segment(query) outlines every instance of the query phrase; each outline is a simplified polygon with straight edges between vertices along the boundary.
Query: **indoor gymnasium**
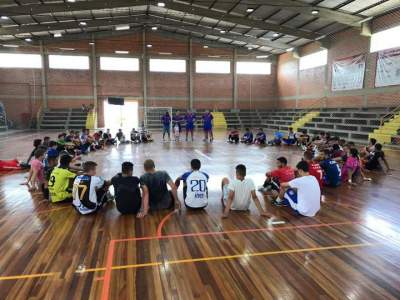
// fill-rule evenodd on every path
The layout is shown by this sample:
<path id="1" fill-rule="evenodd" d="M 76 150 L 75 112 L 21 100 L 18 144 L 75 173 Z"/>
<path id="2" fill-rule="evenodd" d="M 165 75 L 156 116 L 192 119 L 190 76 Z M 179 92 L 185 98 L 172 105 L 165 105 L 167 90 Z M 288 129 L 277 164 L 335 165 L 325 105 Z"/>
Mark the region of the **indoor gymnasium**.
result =
<path id="1" fill-rule="evenodd" d="M 0 0 L 0 299 L 14 300 L 35 299 L 103 300 L 148 299 L 244 299 L 309 300 L 342 299 L 357 300 L 400 299 L 400 0 Z"/>

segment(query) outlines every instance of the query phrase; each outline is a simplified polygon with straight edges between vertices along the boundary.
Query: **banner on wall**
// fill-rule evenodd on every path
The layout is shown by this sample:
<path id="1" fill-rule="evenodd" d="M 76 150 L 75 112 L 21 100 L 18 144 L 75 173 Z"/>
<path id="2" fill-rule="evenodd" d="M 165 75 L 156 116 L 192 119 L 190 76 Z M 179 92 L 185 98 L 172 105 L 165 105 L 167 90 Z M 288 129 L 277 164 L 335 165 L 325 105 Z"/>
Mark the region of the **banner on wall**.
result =
<path id="1" fill-rule="evenodd" d="M 332 91 L 342 91 L 349 90 L 362 89 L 363 87 L 364 78 L 366 62 L 366 54 L 354 55 L 356 56 L 349 57 L 334 61 L 332 65 Z"/>
<path id="2" fill-rule="evenodd" d="M 377 66 L 376 70 L 375 85 L 376 87 L 380 87 L 394 85 L 400 85 L 400 48 L 393 49 L 384 51 L 378 53 Z"/>

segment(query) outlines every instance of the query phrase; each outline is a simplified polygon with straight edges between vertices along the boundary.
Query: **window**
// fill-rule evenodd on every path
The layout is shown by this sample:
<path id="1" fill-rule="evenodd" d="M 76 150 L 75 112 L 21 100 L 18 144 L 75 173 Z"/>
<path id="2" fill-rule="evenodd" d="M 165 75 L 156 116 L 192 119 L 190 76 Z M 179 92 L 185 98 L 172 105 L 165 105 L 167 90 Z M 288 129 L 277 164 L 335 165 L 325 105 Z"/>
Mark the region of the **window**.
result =
<path id="1" fill-rule="evenodd" d="M 87 56 L 83 56 L 63 55 L 49 55 L 49 67 L 52 69 L 67 69 L 84 70 L 88 70 L 89 68 L 89 57 Z"/>
<path id="2" fill-rule="evenodd" d="M 119 57 L 100 57 L 100 68 L 101 70 L 112 71 L 139 71 L 139 59 L 135 58 Z"/>
<path id="3" fill-rule="evenodd" d="M 400 26 L 398 26 L 390 29 L 379 32 L 378 33 L 372 34 L 371 39 L 370 48 L 370 52 L 375 52 L 392 48 L 400 47 L 400 38 L 399 40 L 400 32 Z"/>
<path id="4" fill-rule="evenodd" d="M 326 65 L 327 63 L 327 56 L 328 52 L 327 50 L 323 50 L 309 55 L 304 56 L 300 58 L 300 64 L 299 66 L 300 70 L 304 70 L 317 67 Z"/>
<path id="5" fill-rule="evenodd" d="M 154 72 L 169 72 L 182 73 L 186 72 L 186 60 L 170 59 L 150 59 L 149 71 Z"/>
<path id="6" fill-rule="evenodd" d="M 31 68 L 38 69 L 42 68 L 42 66 L 41 55 L 37 54 L 24 54 L 4 53 L 0 53 L 0 68 Z"/>
<path id="7" fill-rule="evenodd" d="M 224 74 L 228 74 L 231 72 L 230 61 L 216 61 L 218 60 L 207 61 L 197 60 L 196 63 L 196 73 L 205 73 Z"/>
<path id="8" fill-rule="evenodd" d="M 237 62 L 237 74 L 246 74 L 263 75 L 267 75 L 271 74 L 271 63 L 265 62 Z"/>

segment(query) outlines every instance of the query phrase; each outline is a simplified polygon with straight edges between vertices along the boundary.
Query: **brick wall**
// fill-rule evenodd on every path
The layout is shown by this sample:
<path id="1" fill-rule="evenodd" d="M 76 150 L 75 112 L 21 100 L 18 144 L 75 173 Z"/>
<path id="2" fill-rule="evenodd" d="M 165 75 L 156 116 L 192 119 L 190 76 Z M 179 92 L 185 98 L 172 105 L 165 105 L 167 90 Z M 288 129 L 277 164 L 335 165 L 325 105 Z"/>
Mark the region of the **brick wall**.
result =
<path id="1" fill-rule="evenodd" d="M 298 59 L 294 58 L 292 53 L 286 53 L 279 56 L 277 66 L 278 94 L 279 98 L 278 103 L 278 107 L 286 108 L 341 107 L 353 107 L 364 106 L 368 107 L 385 106 L 395 106 L 400 105 L 400 86 L 395 86 L 379 88 L 375 88 L 375 77 L 377 53 L 369 53 L 370 41 L 369 37 L 361 36 L 359 30 L 351 28 L 336 34 L 330 37 L 330 45 L 328 51 L 328 63 L 326 66 L 300 71 L 298 69 Z M 332 63 L 336 60 L 358 54 L 367 54 L 365 78 L 363 89 L 350 91 L 336 92 L 331 92 L 332 70 Z M 372 27 L 375 32 L 395 26 L 400 24 L 400 10 L 378 18 L 374 20 Z M 300 57 L 320 50 L 319 43 L 311 43 L 299 49 Z"/>
<path id="2" fill-rule="evenodd" d="M 97 59 L 97 87 L 99 126 L 103 124 L 102 102 L 109 96 L 121 96 L 139 101 L 139 105 L 143 106 L 143 77 L 142 70 L 135 72 L 101 71 L 99 67 L 99 56 L 114 55 L 116 50 L 122 50 L 129 51 L 131 56 L 141 58 L 143 54 L 143 33 L 133 33 L 122 36 L 117 36 L 96 40 L 95 47 Z M 5 105 L 10 118 L 21 127 L 26 127 L 28 122 L 24 119 L 34 118 L 42 102 L 41 79 L 41 70 L 30 70 L 0 69 L 0 99 Z M 88 104 L 93 103 L 93 96 L 92 70 L 48 70 L 48 107 L 53 108 L 61 108 L 80 107 L 83 103 Z M 149 106 L 170 106 L 182 109 L 187 109 L 189 104 L 189 86 L 188 73 L 152 73 L 147 73 L 147 93 Z M 193 79 L 194 109 L 233 109 L 232 75 L 208 74 L 194 74 Z M 238 108 L 251 108 L 274 107 L 276 99 L 276 67 L 273 66 L 271 75 L 265 76 L 252 76 L 242 75 L 238 76 Z M 187 41 L 164 37 L 157 33 L 146 33 L 146 44 L 151 44 L 152 48 L 146 48 L 147 56 L 155 58 L 180 58 L 187 59 L 189 55 L 189 46 Z M 88 41 L 78 40 L 46 45 L 46 51 L 50 54 L 76 54 L 91 55 L 91 46 Z M 192 43 L 192 50 L 193 59 L 215 59 L 208 56 L 220 56 L 216 59 L 233 59 L 233 50 L 229 48 L 216 48 L 211 45 L 205 49 L 202 44 Z M 40 52 L 38 47 L 13 50 L 21 52 Z M 59 48 L 74 48 L 76 51 L 63 51 Z M 6 98 L 9 93 L 14 97 Z M 21 106 L 18 110 L 14 108 Z"/>

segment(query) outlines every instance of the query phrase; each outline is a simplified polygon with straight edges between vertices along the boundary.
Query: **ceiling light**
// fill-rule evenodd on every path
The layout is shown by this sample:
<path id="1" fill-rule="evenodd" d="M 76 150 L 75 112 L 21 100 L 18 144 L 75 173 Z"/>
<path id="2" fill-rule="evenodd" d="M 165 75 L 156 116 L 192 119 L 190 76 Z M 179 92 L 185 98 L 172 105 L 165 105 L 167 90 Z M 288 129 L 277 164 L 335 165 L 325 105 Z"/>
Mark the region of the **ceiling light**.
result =
<path id="1" fill-rule="evenodd" d="M 124 51 L 118 50 L 114 52 L 117 54 L 129 54 L 129 51 Z"/>
<path id="2" fill-rule="evenodd" d="M 115 30 L 119 31 L 120 30 L 129 30 L 130 28 L 130 26 L 128 25 L 124 25 L 120 26 L 116 26 L 115 29 Z"/>
<path id="3" fill-rule="evenodd" d="M 251 13 L 254 12 L 254 8 L 247 8 L 246 11 L 247 13 Z"/>
<path id="4" fill-rule="evenodd" d="M 1 16 L 0 18 L 3 20 L 7 20 L 10 18 L 7 16 Z"/>
<path id="5" fill-rule="evenodd" d="M 165 7 L 165 3 L 163 2 L 159 2 L 158 1 L 157 6 L 161 7 Z"/>
<path id="6" fill-rule="evenodd" d="M 252 50 L 254 48 L 250 47 L 247 47 L 248 50 Z"/>
<path id="7" fill-rule="evenodd" d="M 60 48 L 60 50 L 67 51 L 73 51 L 76 49 L 72 48 Z"/>
<path id="8" fill-rule="evenodd" d="M 274 32 L 273 37 L 277 37 L 281 34 L 278 33 L 275 33 Z"/>
<path id="9" fill-rule="evenodd" d="M 146 48 L 152 48 L 152 46 L 154 45 L 150 44 L 145 45 L 148 47 Z"/>
<path id="10" fill-rule="evenodd" d="M 87 26 L 87 22 L 82 22 L 84 21 L 80 22 L 79 21 L 79 25 L 83 26 Z"/>
<path id="11" fill-rule="evenodd" d="M 221 35 L 222 34 L 225 34 L 227 32 L 224 30 L 220 30 Z"/>
<path id="12" fill-rule="evenodd" d="M 150 29 L 152 29 L 154 31 L 158 30 L 158 27 L 154 26 Z"/>
<path id="13" fill-rule="evenodd" d="M 203 48 L 208 49 L 210 47 L 208 45 L 204 45 Z"/>
<path id="14" fill-rule="evenodd" d="M 168 52 L 159 52 L 160 55 L 172 55 L 172 53 Z"/>
<path id="15" fill-rule="evenodd" d="M 59 38 L 57 37 L 62 37 L 62 34 L 60 33 L 56 33 L 55 32 L 54 37 Z"/>
<path id="16" fill-rule="evenodd" d="M 95 43 L 93 42 L 89 42 L 89 45 L 95 45 Z"/>
<path id="17" fill-rule="evenodd" d="M 19 46 L 18 45 L 10 44 L 5 44 L 2 46 L 10 48 L 18 48 Z"/>
<path id="18" fill-rule="evenodd" d="M 28 42 L 32 42 L 32 39 L 30 38 L 26 38 L 25 41 Z"/>
<path id="19" fill-rule="evenodd" d="M 258 59 L 268 58 L 270 56 L 268 55 L 260 55 L 255 57 Z"/>
<path id="20" fill-rule="evenodd" d="M 67 2 L 72 3 L 76 2 L 76 0 L 67 0 Z"/>
<path id="21" fill-rule="evenodd" d="M 292 47 L 287 49 L 286 48 L 286 52 L 290 52 L 294 50 L 294 48 Z"/>
<path id="22" fill-rule="evenodd" d="M 313 15 L 315 15 L 319 14 L 319 10 L 314 9 L 314 10 L 311 11 L 312 16 Z"/>

